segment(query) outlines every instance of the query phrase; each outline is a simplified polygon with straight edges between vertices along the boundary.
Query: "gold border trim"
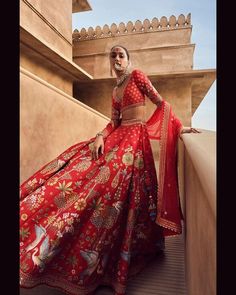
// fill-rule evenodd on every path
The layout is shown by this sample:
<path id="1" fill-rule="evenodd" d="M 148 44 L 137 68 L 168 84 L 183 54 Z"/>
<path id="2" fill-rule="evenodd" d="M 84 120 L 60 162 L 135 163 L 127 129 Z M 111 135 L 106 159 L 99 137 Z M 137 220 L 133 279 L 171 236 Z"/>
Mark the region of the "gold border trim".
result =
<path id="1" fill-rule="evenodd" d="M 124 293 L 126 289 L 126 286 L 121 284 L 108 275 L 104 276 L 100 281 L 95 284 L 91 284 L 87 287 L 82 287 L 75 284 L 67 280 L 63 277 L 61 277 L 57 275 L 52 275 L 48 274 L 44 277 L 34 276 L 27 274 L 26 274 L 20 270 L 20 286 L 23 288 L 31 288 L 36 287 L 36 286 L 45 284 L 56 289 L 62 290 L 67 294 L 72 295 L 77 295 L 79 291 L 79 295 L 87 295 L 89 291 L 90 292 L 94 291 L 97 287 L 104 284 L 113 288 L 114 288 L 115 292 L 120 293 Z"/>
<path id="2" fill-rule="evenodd" d="M 156 222 L 161 226 L 177 233 L 181 233 L 182 232 L 181 228 L 182 227 L 177 224 L 162 217 L 161 214 L 160 208 L 162 208 L 162 204 L 164 207 L 164 212 L 165 210 L 165 204 L 163 204 L 163 193 L 165 172 L 166 153 L 167 143 L 168 129 L 168 125 L 170 113 L 171 107 L 170 109 L 170 104 L 166 102 L 164 106 L 163 123 L 161 127 L 160 145 L 159 172 L 158 196 L 157 207 L 157 211 L 158 209 L 157 215 Z"/>

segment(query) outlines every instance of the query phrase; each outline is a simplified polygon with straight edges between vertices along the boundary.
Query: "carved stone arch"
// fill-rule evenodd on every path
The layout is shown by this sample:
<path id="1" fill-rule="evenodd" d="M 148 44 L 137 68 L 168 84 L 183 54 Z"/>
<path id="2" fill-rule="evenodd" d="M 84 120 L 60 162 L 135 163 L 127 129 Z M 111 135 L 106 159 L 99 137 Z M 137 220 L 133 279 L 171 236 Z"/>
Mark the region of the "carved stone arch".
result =
<path id="1" fill-rule="evenodd" d="M 108 25 L 106 23 L 103 27 L 103 32 L 104 36 L 109 36 L 110 29 Z"/>
<path id="2" fill-rule="evenodd" d="M 124 23 L 122 21 L 119 25 L 118 29 L 120 33 L 120 34 L 124 34 L 126 31 L 126 27 Z"/>
<path id="3" fill-rule="evenodd" d="M 89 27 L 88 30 L 88 36 L 89 38 L 93 38 L 94 36 L 94 31 L 93 27 Z"/>
<path id="4" fill-rule="evenodd" d="M 102 35 L 102 30 L 100 26 L 96 26 L 95 31 L 96 36 L 99 37 Z"/>
<path id="5" fill-rule="evenodd" d="M 180 14 L 178 18 L 178 26 L 181 27 L 185 25 L 185 16 L 182 14 Z"/>
<path id="6" fill-rule="evenodd" d="M 82 28 L 80 31 L 81 39 L 86 39 L 87 37 L 87 32 L 85 28 Z"/>
<path id="7" fill-rule="evenodd" d="M 151 23 L 153 30 L 157 30 L 159 27 L 160 23 L 158 19 L 159 18 L 154 17 L 151 22 Z"/>
<path id="8" fill-rule="evenodd" d="M 145 32 L 149 31 L 151 26 L 151 24 L 149 20 L 147 19 L 146 18 L 143 22 L 143 28 Z"/>
<path id="9" fill-rule="evenodd" d="M 160 24 L 162 28 L 167 28 L 168 26 L 168 20 L 166 16 L 162 16 L 160 20 Z"/>
<path id="10" fill-rule="evenodd" d="M 135 23 L 135 31 L 137 32 L 141 32 L 143 27 L 143 25 L 141 21 L 139 20 L 138 19 Z"/>
<path id="11" fill-rule="evenodd" d="M 190 12 L 187 16 L 186 21 L 187 25 L 191 25 L 191 14 Z"/>
<path id="12" fill-rule="evenodd" d="M 126 26 L 127 30 L 127 33 L 132 33 L 134 28 L 134 26 L 132 22 L 130 21 L 129 21 Z"/>
<path id="13" fill-rule="evenodd" d="M 112 23 L 110 30 L 112 35 L 117 35 L 118 29 L 116 24 L 114 23 Z"/>
<path id="14" fill-rule="evenodd" d="M 175 16 L 173 15 L 171 15 L 169 19 L 169 24 L 170 28 L 172 28 L 176 27 L 176 25 L 177 21 Z"/>

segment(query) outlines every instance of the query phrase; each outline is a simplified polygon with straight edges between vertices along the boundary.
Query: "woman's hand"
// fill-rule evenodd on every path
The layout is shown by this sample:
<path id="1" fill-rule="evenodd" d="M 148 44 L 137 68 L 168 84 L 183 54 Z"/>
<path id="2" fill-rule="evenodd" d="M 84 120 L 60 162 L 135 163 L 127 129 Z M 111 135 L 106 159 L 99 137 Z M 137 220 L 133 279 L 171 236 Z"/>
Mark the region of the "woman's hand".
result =
<path id="1" fill-rule="evenodd" d="M 194 128 L 190 127 L 183 127 L 181 131 L 181 134 L 188 133 L 200 133 L 202 132 Z"/>
<path id="2" fill-rule="evenodd" d="M 182 141 L 182 134 L 187 133 L 200 133 L 202 132 L 194 128 L 190 127 L 182 127 L 182 129 L 179 136 Z"/>
<path id="3" fill-rule="evenodd" d="M 94 142 L 92 154 L 92 159 L 93 159 L 97 160 L 99 155 L 99 150 L 101 150 L 101 154 L 105 153 L 104 152 L 104 142 L 103 137 L 104 136 L 101 135 L 97 136 Z"/>

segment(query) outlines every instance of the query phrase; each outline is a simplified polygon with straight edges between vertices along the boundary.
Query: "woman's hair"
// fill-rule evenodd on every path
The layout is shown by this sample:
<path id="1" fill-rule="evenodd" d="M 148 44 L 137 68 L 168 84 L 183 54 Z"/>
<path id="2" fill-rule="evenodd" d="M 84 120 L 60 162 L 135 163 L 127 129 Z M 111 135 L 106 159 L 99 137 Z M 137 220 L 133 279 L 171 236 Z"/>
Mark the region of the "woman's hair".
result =
<path id="1" fill-rule="evenodd" d="M 120 45 L 116 45 L 112 47 L 110 51 L 113 51 L 111 50 L 117 47 L 119 47 L 125 50 L 128 60 L 129 60 L 130 57 L 129 54 L 128 50 L 124 47 Z"/>

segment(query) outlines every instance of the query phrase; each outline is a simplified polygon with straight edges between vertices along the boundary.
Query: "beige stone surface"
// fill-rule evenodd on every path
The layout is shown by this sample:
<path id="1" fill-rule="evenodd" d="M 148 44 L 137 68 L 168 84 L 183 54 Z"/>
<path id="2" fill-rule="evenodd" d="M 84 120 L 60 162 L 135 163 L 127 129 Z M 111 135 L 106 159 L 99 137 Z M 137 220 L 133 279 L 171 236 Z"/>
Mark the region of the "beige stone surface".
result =
<path id="1" fill-rule="evenodd" d="M 194 47 L 191 45 L 187 46 L 184 46 L 180 48 L 176 47 L 172 48 L 158 48 L 150 50 L 144 50 L 140 49 L 134 52 L 130 52 L 130 55 L 132 62 L 133 67 L 139 67 L 142 65 L 143 70 L 148 73 L 154 72 L 179 71 L 190 70 L 193 66 L 193 55 Z M 109 57 L 108 52 L 106 55 L 102 54 L 92 55 L 91 56 L 87 55 L 76 57 L 73 58 L 74 62 L 84 69 L 95 78 L 106 78 L 110 76 L 110 70 Z"/>
<path id="2" fill-rule="evenodd" d="M 187 134 L 183 135 L 185 146 L 184 168 L 185 200 L 186 246 L 186 276 L 189 295 L 216 295 L 216 196 L 215 192 L 216 178 L 216 166 L 215 168 L 216 156 L 215 150 L 216 144 L 216 133 L 203 130 L 203 134 Z"/>
<path id="3" fill-rule="evenodd" d="M 109 77 L 109 56 L 110 48 L 116 44 L 120 44 L 124 46 L 129 50 L 133 67 L 139 67 L 142 65 L 143 70 L 148 73 L 155 72 L 176 71 L 180 71 L 192 69 L 193 65 L 193 60 L 194 44 L 190 44 L 190 40 L 191 28 L 185 28 L 181 30 L 160 31 L 154 32 L 148 32 L 144 34 L 134 34 L 109 38 L 87 40 L 78 42 L 73 41 L 73 59 L 76 63 L 87 71 L 96 78 L 105 78 Z"/>
<path id="4" fill-rule="evenodd" d="M 199 180 L 200 180 L 203 188 L 206 195 L 214 217 L 216 217 L 216 199 L 215 201 L 216 195 L 216 132 L 203 130 L 202 133 L 198 134 L 189 136 L 186 134 L 183 135 L 183 139 L 185 144 L 186 150 L 190 157 L 196 171 L 197 171 Z"/>
<path id="5" fill-rule="evenodd" d="M 20 43 L 20 65 L 27 70 L 61 90 L 69 95 L 73 95 L 73 86 L 72 88 L 73 77 L 69 73 L 59 66 L 50 60 L 46 59 L 40 54 L 36 51 L 29 47 L 23 43 Z"/>
<path id="6" fill-rule="evenodd" d="M 29 0 L 20 0 L 20 26 L 32 34 L 41 38 L 51 46 L 58 50 L 66 56 L 72 59 L 72 0 L 65 1 L 63 0 L 54 1 L 54 0 L 43 1 Z"/>
<path id="7" fill-rule="evenodd" d="M 86 140 L 94 136 L 99 131 L 106 126 L 109 119 L 79 102 L 64 93 L 26 70 L 21 68 L 20 81 L 20 170 L 20 182 L 25 180 L 45 164 L 53 159 L 65 150 L 65 149 L 78 142 Z"/>
<path id="8" fill-rule="evenodd" d="M 131 52 L 138 50 L 136 49 L 144 50 L 161 47 L 188 45 L 191 44 L 191 39 L 192 27 L 183 27 L 185 28 L 176 29 L 160 30 L 145 32 L 138 32 L 122 34 L 105 38 L 102 37 L 98 38 L 93 38 L 85 40 L 78 40 L 77 37 L 78 33 L 74 32 L 73 35 L 73 52 L 74 56 L 81 55 L 104 54 L 104 52 L 109 52 L 110 48 L 115 45 L 119 44 L 125 46 Z M 137 44 L 140 46 L 137 48 Z M 129 41 L 132 40 L 132 42 Z"/>

